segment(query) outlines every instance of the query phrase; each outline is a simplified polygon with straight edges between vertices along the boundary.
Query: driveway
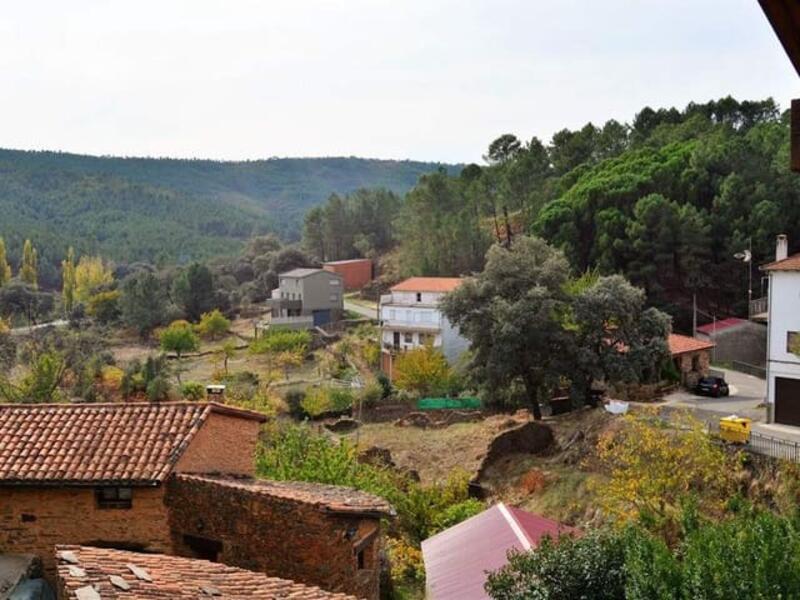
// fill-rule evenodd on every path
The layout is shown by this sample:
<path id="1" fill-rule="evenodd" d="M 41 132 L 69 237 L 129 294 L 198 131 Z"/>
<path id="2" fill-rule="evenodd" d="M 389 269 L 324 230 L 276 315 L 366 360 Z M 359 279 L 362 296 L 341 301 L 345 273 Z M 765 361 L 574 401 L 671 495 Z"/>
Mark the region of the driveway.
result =
<path id="1" fill-rule="evenodd" d="M 717 398 L 698 396 L 686 390 L 679 390 L 665 397 L 666 406 L 689 409 L 699 417 L 713 419 L 734 414 L 738 416 L 751 418 L 754 422 L 762 422 L 766 420 L 766 409 L 763 405 L 766 393 L 766 381 L 756 377 L 736 371 L 714 367 L 713 370 L 723 373 L 730 387 L 730 393 L 729 397 Z"/>

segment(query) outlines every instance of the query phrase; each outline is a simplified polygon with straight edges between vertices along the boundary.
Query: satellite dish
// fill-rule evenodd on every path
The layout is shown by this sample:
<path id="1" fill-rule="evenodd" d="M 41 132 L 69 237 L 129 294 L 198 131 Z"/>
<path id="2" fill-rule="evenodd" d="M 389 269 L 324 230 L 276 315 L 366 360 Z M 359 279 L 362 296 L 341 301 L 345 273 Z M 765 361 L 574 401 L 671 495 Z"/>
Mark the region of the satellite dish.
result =
<path id="1" fill-rule="evenodd" d="M 739 252 L 733 255 L 735 256 L 733 257 L 744 262 L 747 263 L 751 262 L 752 255 L 751 254 L 750 250 L 744 250 L 743 252 Z"/>

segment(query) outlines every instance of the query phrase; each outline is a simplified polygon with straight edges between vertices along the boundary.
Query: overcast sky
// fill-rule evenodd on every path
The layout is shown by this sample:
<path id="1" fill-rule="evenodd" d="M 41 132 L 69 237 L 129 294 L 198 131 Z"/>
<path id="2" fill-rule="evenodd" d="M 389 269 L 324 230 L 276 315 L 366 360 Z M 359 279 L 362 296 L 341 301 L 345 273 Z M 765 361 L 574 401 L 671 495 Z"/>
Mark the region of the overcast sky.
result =
<path id="1" fill-rule="evenodd" d="M 28 1 L 6 2 L 0 14 L 0 147 L 61 150 L 94 154 L 248 159 L 275 156 L 356 156 L 446 161 L 478 161 L 489 142 L 503 132 L 547 140 L 556 130 L 614 118 L 629 121 L 642 106 L 679 106 L 731 94 L 743 100 L 772 96 L 785 108 L 792 96 L 800 96 L 800 82 L 755 0 L 404 0 L 278 1 L 256 0 L 119 0 Z"/>

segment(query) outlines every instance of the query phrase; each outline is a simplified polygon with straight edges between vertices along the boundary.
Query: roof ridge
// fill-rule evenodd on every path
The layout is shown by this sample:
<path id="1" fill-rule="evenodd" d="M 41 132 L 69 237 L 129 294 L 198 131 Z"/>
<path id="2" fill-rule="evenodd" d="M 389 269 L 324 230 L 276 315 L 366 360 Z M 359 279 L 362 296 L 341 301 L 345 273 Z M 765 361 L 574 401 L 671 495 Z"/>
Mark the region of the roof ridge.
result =
<path id="1" fill-rule="evenodd" d="M 506 507 L 505 503 L 501 502 L 496 505 L 502 515 L 526 551 L 532 548 L 533 544 L 522 525 L 516 518 L 514 514 Z"/>

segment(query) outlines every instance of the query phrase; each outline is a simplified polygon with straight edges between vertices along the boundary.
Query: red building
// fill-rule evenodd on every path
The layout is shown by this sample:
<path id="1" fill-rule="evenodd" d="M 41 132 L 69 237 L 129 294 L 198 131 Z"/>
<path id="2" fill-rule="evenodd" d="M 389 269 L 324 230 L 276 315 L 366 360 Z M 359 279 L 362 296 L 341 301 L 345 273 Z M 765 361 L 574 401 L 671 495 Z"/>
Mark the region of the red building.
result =
<path id="1" fill-rule="evenodd" d="M 328 271 L 338 274 L 343 278 L 345 290 L 349 291 L 360 290 L 373 279 L 373 267 L 371 259 L 354 259 L 350 260 L 346 260 L 327 262 L 323 264 L 323 268 Z"/>

